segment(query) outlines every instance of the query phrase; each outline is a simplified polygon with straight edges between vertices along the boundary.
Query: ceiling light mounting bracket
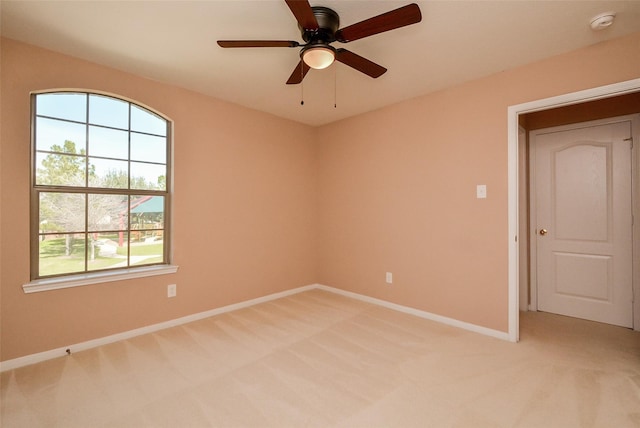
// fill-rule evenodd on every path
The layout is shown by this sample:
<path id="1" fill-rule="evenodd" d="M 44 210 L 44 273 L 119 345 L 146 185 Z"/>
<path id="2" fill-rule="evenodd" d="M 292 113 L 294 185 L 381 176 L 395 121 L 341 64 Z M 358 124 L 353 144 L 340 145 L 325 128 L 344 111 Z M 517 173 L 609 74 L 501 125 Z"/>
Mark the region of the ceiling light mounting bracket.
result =
<path id="1" fill-rule="evenodd" d="M 298 26 L 301 32 L 301 36 L 305 42 L 321 41 L 327 44 L 336 41 L 335 34 L 338 31 L 340 23 L 339 16 L 336 12 L 329 8 L 320 6 L 313 6 L 312 10 L 318 24 L 318 29 L 306 29 L 301 27 L 300 24 Z"/>

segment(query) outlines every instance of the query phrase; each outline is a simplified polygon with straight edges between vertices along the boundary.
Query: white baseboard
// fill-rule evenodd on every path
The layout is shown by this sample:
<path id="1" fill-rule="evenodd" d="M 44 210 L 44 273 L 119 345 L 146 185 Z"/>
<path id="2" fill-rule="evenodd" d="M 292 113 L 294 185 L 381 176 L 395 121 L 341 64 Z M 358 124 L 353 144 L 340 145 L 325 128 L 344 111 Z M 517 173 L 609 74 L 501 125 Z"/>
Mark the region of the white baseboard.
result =
<path id="1" fill-rule="evenodd" d="M 509 340 L 508 333 L 495 330 L 427 312 L 359 294 L 320 284 L 312 284 L 296 288 L 202 312 L 124 332 L 46 351 L 0 362 L 0 372 L 6 371 L 60 357 L 65 355 L 85 350 L 165 329 L 259 304 L 315 289 L 319 289 L 412 315 L 444 324 L 504 340 Z"/>
<path id="2" fill-rule="evenodd" d="M 331 287 L 319 284 L 317 284 L 315 288 L 339 294 L 345 296 L 391 309 L 433 321 L 470 331 L 503 340 L 510 341 L 509 333 L 505 332 L 499 331 L 435 314 L 409 307 L 393 303 L 383 300 Z"/>
<path id="3" fill-rule="evenodd" d="M 72 353 L 81 351 L 150 333 L 228 312 L 240 309 L 317 288 L 315 284 L 284 291 L 226 306 L 190 315 L 124 332 L 46 351 L 0 362 L 0 372 L 6 371 L 25 366 L 67 355 L 67 350 Z"/>

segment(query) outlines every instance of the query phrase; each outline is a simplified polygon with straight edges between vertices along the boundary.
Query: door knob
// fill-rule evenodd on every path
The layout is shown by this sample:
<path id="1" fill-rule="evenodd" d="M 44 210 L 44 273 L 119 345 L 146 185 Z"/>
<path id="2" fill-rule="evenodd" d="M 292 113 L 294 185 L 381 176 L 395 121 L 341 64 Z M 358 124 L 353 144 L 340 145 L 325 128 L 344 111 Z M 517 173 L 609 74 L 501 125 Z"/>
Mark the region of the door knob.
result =
<path id="1" fill-rule="evenodd" d="M 539 232 L 541 236 L 542 235 L 543 236 L 547 234 L 549 232 L 545 229 L 541 229 Z"/>

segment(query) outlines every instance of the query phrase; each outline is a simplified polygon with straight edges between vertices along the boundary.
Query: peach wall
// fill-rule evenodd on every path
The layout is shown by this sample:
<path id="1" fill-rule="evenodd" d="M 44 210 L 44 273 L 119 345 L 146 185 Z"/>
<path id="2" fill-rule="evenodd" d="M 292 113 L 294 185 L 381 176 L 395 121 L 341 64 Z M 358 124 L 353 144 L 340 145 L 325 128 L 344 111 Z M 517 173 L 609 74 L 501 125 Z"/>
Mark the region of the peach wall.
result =
<path id="1" fill-rule="evenodd" d="M 317 282 L 502 331 L 507 331 L 507 106 L 640 77 L 640 32 L 630 36 L 563 55 L 315 129 L 104 67 L 5 39 L 2 46 L 0 151 L 2 155 L 0 230 L 2 361 L 112 334 L 292 288 Z M 88 88 L 119 94 L 156 108 L 175 120 L 174 262 L 180 266 L 178 274 L 24 295 L 20 286 L 29 278 L 28 218 L 29 172 L 29 91 L 57 87 Z M 487 184 L 488 199 L 475 199 L 476 184 Z M 178 283 L 178 298 L 166 299 L 166 284 Z M 386 271 L 394 272 L 394 285 L 383 283 Z"/>
<path id="2" fill-rule="evenodd" d="M 552 58 L 415 99 L 324 127 L 319 130 L 319 204 L 320 282 L 344 289 L 504 332 L 508 331 L 507 112 L 508 106 L 640 77 L 640 32 L 630 36 Z M 487 184 L 488 199 L 476 199 L 477 184 Z M 385 272 L 393 272 L 394 285 L 385 284 Z"/>
<path id="3" fill-rule="evenodd" d="M 312 128 L 173 87 L 3 38 L 2 46 L 1 213 L 1 285 L 2 361 L 117 333 L 289 289 L 314 283 L 317 277 L 315 236 L 316 214 L 316 147 Z M 174 263 L 180 266 L 177 274 L 29 294 L 24 294 L 21 285 L 29 281 L 29 178 L 30 128 L 29 91 L 50 88 L 85 88 L 118 94 L 155 108 L 173 119 L 175 134 L 174 146 L 175 188 L 173 219 Z M 166 286 L 176 282 L 178 294 L 173 300 L 166 297 Z"/>

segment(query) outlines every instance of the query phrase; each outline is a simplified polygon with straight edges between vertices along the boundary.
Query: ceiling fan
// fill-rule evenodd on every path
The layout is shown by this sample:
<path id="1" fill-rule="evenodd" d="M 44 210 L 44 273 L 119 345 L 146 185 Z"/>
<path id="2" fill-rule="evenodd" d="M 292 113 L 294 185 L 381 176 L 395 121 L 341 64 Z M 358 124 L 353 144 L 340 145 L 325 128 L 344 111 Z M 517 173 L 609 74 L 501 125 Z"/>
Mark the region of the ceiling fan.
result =
<path id="1" fill-rule="evenodd" d="M 385 73 L 387 69 L 369 60 L 343 48 L 335 48 L 330 44 L 336 41 L 345 43 L 420 22 L 422 18 L 420 10 L 417 4 L 413 3 L 340 29 L 339 15 L 330 8 L 318 6 L 311 7 L 307 0 L 284 0 L 296 18 L 303 40 L 307 43 L 301 44 L 295 41 L 275 40 L 221 40 L 217 42 L 220 47 L 227 48 L 285 47 L 292 48 L 301 47 L 300 54 L 301 59 L 286 83 L 291 84 L 300 84 L 310 68 L 321 69 L 328 67 L 336 60 L 361 72 L 373 78 L 377 78 Z"/>

